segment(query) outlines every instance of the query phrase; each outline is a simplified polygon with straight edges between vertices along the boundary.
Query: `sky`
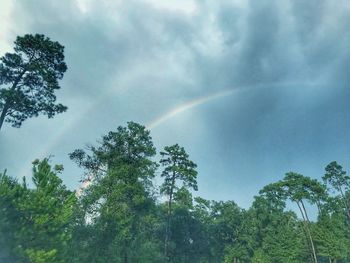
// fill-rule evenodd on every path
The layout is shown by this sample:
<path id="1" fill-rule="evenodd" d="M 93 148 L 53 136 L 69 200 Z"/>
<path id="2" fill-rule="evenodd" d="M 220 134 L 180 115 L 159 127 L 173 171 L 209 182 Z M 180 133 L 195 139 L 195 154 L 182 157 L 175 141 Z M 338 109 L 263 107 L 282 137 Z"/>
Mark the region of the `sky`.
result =
<path id="1" fill-rule="evenodd" d="M 101 136 L 132 120 L 149 127 L 155 145 L 159 152 L 164 146 L 178 143 L 184 147 L 198 167 L 199 195 L 207 199 L 233 200 L 243 207 L 249 207 L 254 197 L 264 185 L 282 179 L 286 172 L 293 171 L 315 178 L 321 178 L 328 163 L 336 159 L 346 169 L 350 168 L 349 130 L 350 126 L 350 86 L 350 2 L 346 0 L 270 0 L 262 1 L 224 0 L 220 1 L 192 0 L 112 0 L 0 0 L 0 56 L 12 50 L 16 36 L 39 33 L 47 36 L 65 46 L 65 58 L 68 68 L 57 94 L 58 101 L 69 107 L 68 111 L 51 119 L 40 117 L 27 120 L 20 129 L 4 126 L 0 134 L 0 169 L 7 169 L 8 174 L 16 177 L 31 176 L 31 163 L 34 159 L 51 156 L 51 162 L 64 165 L 63 181 L 71 190 L 79 187 L 83 172 L 67 157 L 69 153 L 88 144 L 96 144 Z"/>

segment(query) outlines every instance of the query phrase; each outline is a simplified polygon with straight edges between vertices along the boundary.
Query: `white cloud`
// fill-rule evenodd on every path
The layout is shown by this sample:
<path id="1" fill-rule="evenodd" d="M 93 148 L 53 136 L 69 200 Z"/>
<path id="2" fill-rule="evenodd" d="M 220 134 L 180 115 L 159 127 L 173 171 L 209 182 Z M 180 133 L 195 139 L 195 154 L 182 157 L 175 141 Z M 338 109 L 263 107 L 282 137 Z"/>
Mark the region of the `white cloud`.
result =
<path id="1" fill-rule="evenodd" d="M 182 12 L 188 14 L 194 14 L 197 10 L 197 5 L 195 1 L 183 0 L 175 0 L 177 1 L 171 0 L 144 0 L 144 2 L 151 4 L 156 8 L 159 9 L 164 9 L 170 11 L 177 11 Z"/>
<path id="2" fill-rule="evenodd" d="M 89 12 L 92 6 L 92 4 L 91 6 L 92 0 L 75 0 L 76 3 L 78 8 L 79 9 L 81 13 L 85 14 Z"/>
<path id="3" fill-rule="evenodd" d="M 3 0 L 1 1 L 0 12 L 0 23 L 1 27 L 0 34 L 0 54 L 7 52 L 11 49 L 11 42 L 14 40 L 9 38 L 13 35 L 11 34 L 12 28 L 12 18 L 11 14 L 14 6 L 14 1 L 8 0 Z"/>

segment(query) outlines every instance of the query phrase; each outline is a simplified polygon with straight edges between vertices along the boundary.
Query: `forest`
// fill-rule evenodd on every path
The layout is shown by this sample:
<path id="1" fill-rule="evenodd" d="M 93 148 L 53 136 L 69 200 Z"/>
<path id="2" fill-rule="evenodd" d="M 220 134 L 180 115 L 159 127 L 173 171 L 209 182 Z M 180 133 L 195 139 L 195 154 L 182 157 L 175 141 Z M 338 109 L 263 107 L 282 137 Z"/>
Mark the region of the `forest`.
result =
<path id="1" fill-rule="evenodd" d="M 97 143 L 72 151 L 68 157 L 82 169 L 82 186 L 79 190 L 69 189 L 60 177 L 65 170 L 61 164 L 53 164 L 49 157 L 32 161 L 31 182 L 25 177 L 21 178 L 4 169 L 0 175 L 0 262 L 31 262 L 35 263 L 54 262 L 77 262 L 155 263 L 160 262 L 187 263 L 303 263 L 340 263 L 350 262 L 350 178 L 341 165 L 333 161 L 326 166 L 320 180 L 289 171 L 278 181 L 272 182 L 261 189 L 248 209 L 243 209 L 232 200 L 226 201 L 207 200 L 196 195 L 198 174 L 196 165 L 183 147 L 176 143 L 159 150 L 155 148 L 149 131 L 145 126 L 131 121 L 99 138 Z M 18 37 L 15 43 L 15 53 L 8 53 L 1 59 L 0 128 L 7 122 L 18 128 L 26 119 L 43 114 L 50 118 L 68 109 L 61 104 L 55 104 L 56 98 L 54 91 L 60 88 L 58 82 L 67 68 L 64 62 L 63 46 L 41 35 Z M 154 183 L 156 178 L 161 180 L 161 184 Z"/>
<path id="2" fill-rule="evenodd" d="M 350 262 L 350 237 L 349 233 L 350 211 L 350 178 L 337 162 L 331 162 L 325 169 L 322 182 L 294 172 L 287 173 L 283 179 L 265 186 L 254 199 L 250 209 L 242 209 L 233 201 L 220 201 L 206 200 L 198 196 L 192 197 L 197 187 L 197 176 L 196 165 L 190 158 L 183 147 L 176 144 L 163 148 L 158 162 L 155 157 L 157 152 L 148 131 L 140 124 L 129 122 L 126 127 L 121 126 L 105 135 L 97 145 L 73 151 L 70 156 L 85 172 L 85 185 L 78 191 L 69 191 L 59 176 L 64 172 L 62 165 L 52 165 L 49 159 L 33 161 L 32 188 L 25 180 L 19 181 L 5 172 L 0 175 L 0 206 L 1 210 L 0 227 L 0 262 L 182 262 L 214 263 L 273 262 Z M 306 203 L 317 208 L 317 221 L 310 220 Z M 288 202 L 295 203 L 299 209 L 301 218 L 287 207 Z M 158 187 L 152 182 L 157 175 L 163 179 L 163 183 Z"/>

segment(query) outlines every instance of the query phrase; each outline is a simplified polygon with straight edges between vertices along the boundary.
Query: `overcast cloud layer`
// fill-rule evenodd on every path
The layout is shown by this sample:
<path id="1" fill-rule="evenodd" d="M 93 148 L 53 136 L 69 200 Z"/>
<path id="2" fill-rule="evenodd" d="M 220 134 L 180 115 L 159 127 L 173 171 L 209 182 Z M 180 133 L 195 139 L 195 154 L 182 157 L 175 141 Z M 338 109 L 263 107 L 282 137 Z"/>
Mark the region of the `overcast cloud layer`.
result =
<path id="1" fill-rule="evenodd" d="M 178 143 L 185 147 L 199 167 L 199 195 L 211 199 L 232 199 L 246 208 L 262 186 L 283 177 L 284 173 L 292 170 L 317 178 L 323 176 L 323 169 L 328 162 L 335 160 L 350 168 L 349 140 L 350 58 L 350 2 L 345 0 L 329 1 L 316 0 L 272 1 L 178 1 L 150 0 L 146 1 L 44 0 L 2 0 L 0 4 L 0 17 L 1 33 L 0 54 L 10 51 L 16 36 L 28 33 L 42 33 L 64 45 L 68 69 L 57 98 L 69 107 L 69 111 L 50 120 L 41 117 L 26 121 L 20 130 L 6 125 L 0 135 L 0 169 L 8 168 L 8 173 L 15 176 L 30 176 L 30 163 L 33 159 L 53 154 L 52 162 L 63 163 L 66 169 L 63 175 L 64 182 L 72 189 L 78 187 L 82 172 L 67 157 L 68 153 L 89 143 L 93 143 L 102 135 L 131 120 L 147 125 L 178 106 L 233 88 L 231 95 L 217 98 L 182 112 L 153 128 L 151 133 L 158 150 L 166 145 Z"/>

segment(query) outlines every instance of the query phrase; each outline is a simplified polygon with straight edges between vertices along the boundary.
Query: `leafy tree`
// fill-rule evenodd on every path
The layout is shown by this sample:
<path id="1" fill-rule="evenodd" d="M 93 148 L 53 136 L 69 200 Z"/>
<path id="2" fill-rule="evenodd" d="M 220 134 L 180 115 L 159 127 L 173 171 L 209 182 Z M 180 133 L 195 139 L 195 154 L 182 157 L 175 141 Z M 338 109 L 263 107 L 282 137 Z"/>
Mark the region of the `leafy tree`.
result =
<path id="1" fill-rule="evenodd" d="M 322 215 L 316 225 L 315 238 L 316 243 L 317 243 L 320 255 L 329 259 L 329 262 L 333 262 L 335 263 L 346 259 L 350 252 L 349 229 L 345 223 L 344 214 L 334 213 L 330 215 L 326 214 Z"/>
<path id="2" fill-rule="evenodd" d="M 164 168 L 161 176 L 164 177 L 164 182 L 161 187 L 161 192 L 166 195 L 167 195 L 168 199 L 167 218 L 165 235 L 164 250 L 164 255 L 168 258 L 168 245 L 171 235 L 170 230 L 171 226 L 172 206 L 173 199 L 174 195 L 178 189 L 177 181 L 181 181 L 184 187 L 189 188 L 196 190 L 198 189 L 196 179 L 197 175 L 197 171 L 195 169 L 197 166 L 193 161 L 189 160 L 189 156 L 184 149 L 177 144 L 170 146 L 166 146 L 162 152 L 160 153 L 162 158 L 160 162 Z"/>
<path id="3" fill-rule="evenodd" d="M 309 217 L 305 205 L 305 200 L 313 204 L 316 204 L 320 212 L 321 208 L 321 204 L 326 197 L 325 187 L 316 180 L 302 175 L 297 173 L 290 172 L 286 174 L 283 180 L 269 185 L 264 188 L 261 193 L 270 198 L 273 202 L 278 204 L 279 200 L 283 200 L 287 198 L 296 203 L 300 211 L 303 221 L 304 231 L 306 236 L 309 241 L 308 243 L 309 245 L 311 257 L 313 262 L 317 263 L 318 261 L 314 241 L 312 236 Z"/>
<path id="4" fill-rule="evenodd" d="M 284 214 L 285 203 L 283 199 L 278 201 L 278 206 L 276 203 L 276 196 L 273 196 L 271 192 L 263 192 L 261 196 L 256 196 L 252 205 L 246 212 L 244 217 L 244 221 L 247 234 L 248 238 L 248 245 L 251 251 L 253 258 L 258 262 L 257 260 L 262 260 L 267 258 L 268 254 L 263 251 L 264 243 L 266 237 L 270 235 L 271 231 L 275 226 L 279 226 L 281 224 L 285 226 L 287 223 L 287 218 Z M 266 191 L 266 189 L 271 189 L 272 185 L 269 185 L 262 190 Z"/>
<path id="5" fill-rule="evenodd" d="M 215 249 L 215 255 L 217 258 L 218 262 L 231 261 L 244 261 L 248 259 L 249 255 L 249 249 L 247 245 L 247 241 L 246 230 L 244 222 L 244 212 L 235 202 L 231 201 L 225 201 L 227 202 L 219 201 L 212 201 L 211 206 L 211 216 L 213 221 L 213 225 L 212 234 L 215 239 L 215 244 L 213 248 Z"/>
<path id="6" fill-rule="evenodd" d="M 319 186 L 318 182 L 310 178 L 297 173 L 290 172 L 286 174 L 284 180 L 280 184 L 289 199 L 297 204 L 303 219 L 303 223 L 305 232 L 308 238 L 313 262 L 317 263 L 318 261 L 316 253 L 316 250 L 312 236 L 309 217 L 307 211 L 305 207 L 304 200 L 315 201 L 312 197 L 312 191 L 314 188 L 318 190 Z"/>
<path id="7" fill-rule="evenodd" d="M 300 227 L 299 223 L 295 214 L 291 212 L 285 213 L 279 215 L 275 215 L 276 219 L 270 223 L 266 230 L 264 238 L 262 244 L 262 248 L 266 255 L 270 258 L 270 262 L 279 263 L 300 263 L 305 262 L 306 258 L 303 257 L 304 251 L 304 240 L 301 238 L 299 229 Z M 280 222 L 287 222 L 283 224 Z"/>
<path id="8" fill-rule="evenodd" d="M 334 161 L 327 165 L 325 169 L 326 173 L 325 174 L 322 178 L 326 184 L 330 185 L 330 186 L 334 192 L 340 193 L 341 199 L 341 201 L 343 205 L 345 213 L 348 219 L 349 222 L 350 220 L 350 199 L 348 193 L 350 189 L 350 178 L 343 169 L 338 163 Z"/>
<path id="9" fill-rule="evenodd" d="M 193 262 L 197 262 L 197 252 L 195 248 L 197 243 L 196 233 L 197 227 L 197 222 L 192 215 L 193 202 L 191 193 L 184 187 L 181 187 L 174 195 L 172 207 L 172 220 L 169 231 L 172 233 L 172 237 L 169 241 L 169 252 L 168 250 L 169 261 L 179 263 L 192 261 Z M 165 218 L 167 218 L 167 203 L 163 207 Z"/>
<path id="10" fill-rule="evenodd" d="M 219 262 L 219 258 L 215 253 L 220 249 L 216 249 L 219 247 L 214 235 L 215 231 L 215 224 L 214 219 L 212 216 L 212 202 L 208 200 L 204 199 L 200 197 L 194 197 L 193 217 L 197 219 L 197 231 L 196 235 L 198 244 L 197 253 L 200 253 L 201 257 L 200 257 L 202 261 L 198 262 Z"/>
<path id="11" fill-rule="evenodd" d="M 156 153 L 150 134 L 142 125 L 130 121 L 126 127 L 118 127 L 117 132 L 110 132 L 102 138 L 101 142 L 98 147 L 90 146 L 88 152 L 78 149 L 69 156 L 87 171 L 87 175 L 93 175 L 93 183 L 83 192 L 82 201 L 86 216 L 92 225 L 94 236 L 87 248 L 94 254 L 89 257 L 90 262 L 104 262 L 108 261 L 121 262 L 141 262 L 140 255 L 147 248 L 158 245 L 149 241 L 153 238 L 145 239 L 153 225 L 148 222 L 153 220 L 150 214 L 154 208 L 153 189 L 151 180 L 155 175 L 157 164 L 151 159 Z M 159 255 L 152 254 L 147 256 L 156 262 Z M 93 248 L 98 244 L 97 248 Z"/>
<path id="12" fill-rule="evenodd" d="M 16 249 L 18 242 L 18 240 L 15 234 L 18 228 L 18 223 L 20 220 L 21 216 L 16 207 L 17 203 L 22 197 L 24 192 L 22 186 L 18 182 L 18 181 L 7 175 L 5 170 L 5 172 L 0 174 L 0 209 L 1 213 L 0 218 L 0 262 L 19 262 L 20 258 L 18 254 Z"/>
<path id="13" fill-rule="evenodd" d="M 55 91 L 60 88 L 58 80 L 62 79 L 67 67 L 64 61 L 64 47 L 57 42 L 53 42 L 49 38 L 39 34 L 33 35 L 28 34 L 17 38 L 15 42 L 14 53 L 6 53 L 0 60 L 0 130 L 4 122 L 11 123 L 13 127 L 20 127 L 23 121 L 31 117 L 35 117 L 41 114 L 47 115 L 51 119 L 56 113 L 60 113 L 66 111 L 67 107 L 60 104 L 55 104 L 56 98 Z"/>
<path id="14" fill-rule="evenodd" d="M 0 206 L 2 213 L 0 219 L 0 243 L 1 241 L 0 256 L 1 262 L 54 262 L 62 262 L 66 261 L 67 243 L 71 237 L 73 207 L 74 207 L 76 199 L 74 193 L 67 190 L 57 175 L 63 170 L 62 166 L 56 166 L 52 169 L 47 159 L 33 162 L 33 178 L 34 188 L 28 188 L 25 181 L 21 184 L 4 174 L 0 175 Z M 4 248 L 6 253 L 2 251 Z"/>
<path id="15" fill-rule="evenodd" d="M 30 260 L 30 262 L 61 262 L 65 259 L 66 246 L 67 242 L 71 237 L 71 233 L 73 209 L 76 199 L 74 192 L 69 191 L 62 183 L 62 180 L 57 176 L 64 168 L 60 165 L 56 165 L 52 170 L 47 158 L 41 161 L 37 160 L 33 162 L 33 177 L 34 189 L 27 189 L 26 194 L 23 199 L 19 202 L 17 208 L 21 214 L 19 233 L 21 237 L 21 250 Z"/>

